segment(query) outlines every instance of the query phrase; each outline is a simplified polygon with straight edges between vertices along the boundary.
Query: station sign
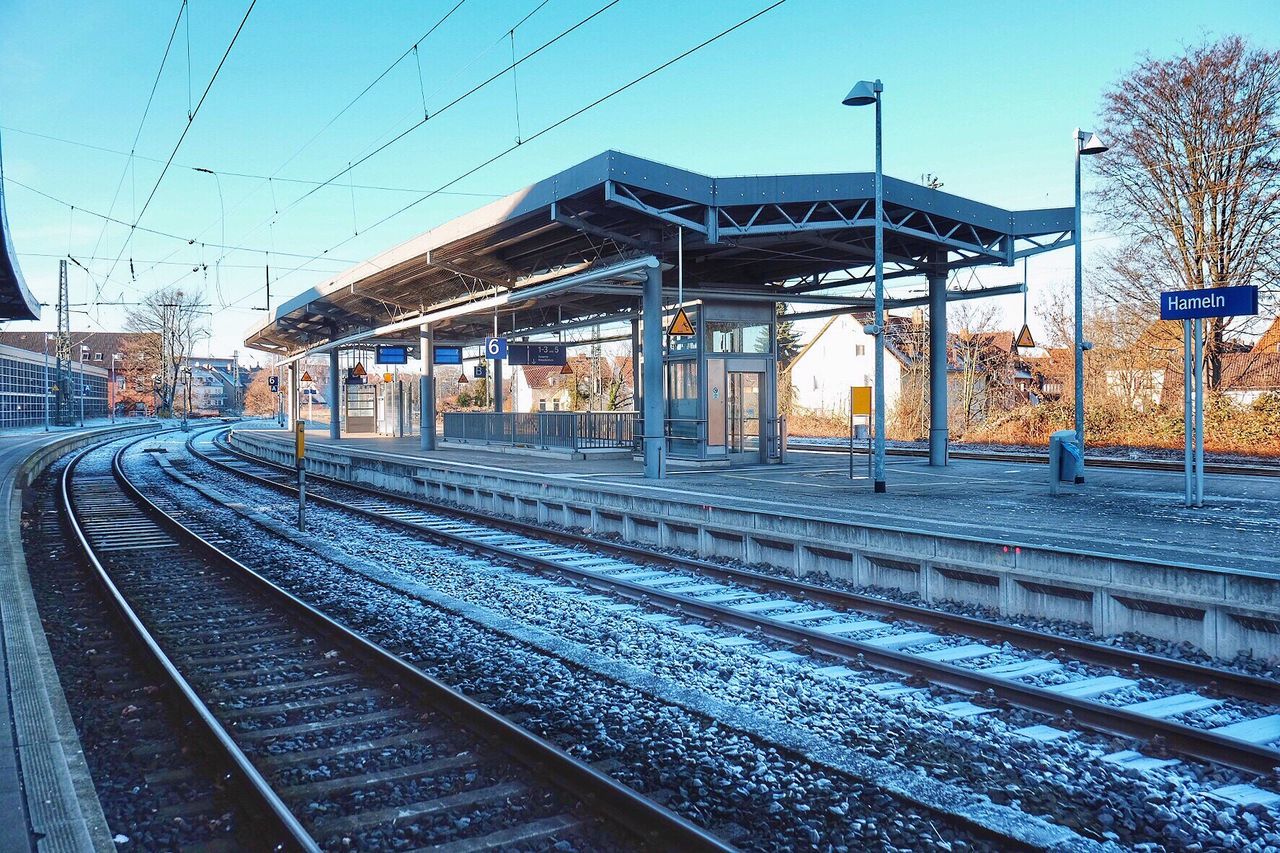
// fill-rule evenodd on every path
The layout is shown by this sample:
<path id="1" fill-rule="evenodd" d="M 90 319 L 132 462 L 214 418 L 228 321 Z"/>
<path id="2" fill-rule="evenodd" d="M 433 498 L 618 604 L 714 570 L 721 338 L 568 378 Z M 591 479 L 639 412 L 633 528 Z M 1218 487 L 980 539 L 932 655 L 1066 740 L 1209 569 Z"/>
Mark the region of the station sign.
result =
<path id="1" fill-rule="evenodd" d="M 509 347 L 508 360 L 511 365 L 544 366 L 563 366 L 567 364 L 567 347 L 563 344 L 514 344 Z"/>
<path id="2" fill-rule="evenodd" d="M 408 348 L 403 345 L 379 345 L 376 349 L 376 364 L 383 365 L 403 365 L 407 364 L 408 358 Z"/>
<path id="3" fill-rule="evenodd" d="M 269 390 L 272 392 L 279 392 L 279 378 L 276 376 L 269 376 L 268 379 Z"/>
<path id="4" fill-rule="evenodd" d="M 485 340 L 485 354 L 487 358 L 495 360 L 503 360 L 507 358 L 508 352 L 508 344 L 507 339 L 500 337 L 487 337 Z"/>
<path id="5" fill-rule="evenodd" d="M 483 360 L 473 366 L 473 376 L 478 379 L 486 378 L 488 373 L 487 369 L 487 365 Z"/>
<path id="6" fill-rule="evenodd" d="M 461 365 L 463 362 L 463 356 L 462 347 L 458 346 L 433 346 L 432 351 L 433 364 L 444 365 Z"/>
<path id="7" fill-rule="evenodd" d="M 1216 288 L 1190 289 L 1162 292 L 1160 300 L 1161 320 L 1186 320 L 1202 318 L 1217 318 L 1235 316 L 1252 316 L 1258 314 L 1258 288 L 1254 286 L 1230 286 Z"/>

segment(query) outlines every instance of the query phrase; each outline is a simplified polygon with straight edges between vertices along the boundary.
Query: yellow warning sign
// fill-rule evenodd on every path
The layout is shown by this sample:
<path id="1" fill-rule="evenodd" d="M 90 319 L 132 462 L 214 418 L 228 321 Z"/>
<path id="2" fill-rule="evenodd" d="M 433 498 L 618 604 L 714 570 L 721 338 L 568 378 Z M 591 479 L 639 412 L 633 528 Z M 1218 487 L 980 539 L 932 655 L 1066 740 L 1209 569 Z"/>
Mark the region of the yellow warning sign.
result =
<path id="1" fill-rule="evenodd" d="M 872 414 L 872 386 L 851 386 L 851 398 L 852 414 L 857 415 L 864 415 L 868 416 Z"/>
<path id="2" fill-rule="evenodd" d="M 351 375 L 357 377 L 361 377 L 366 375 L 366 370 L 361 362 L 357 362 L 353 369 L 352 367 Z"/>
<path id="3" fill-rule="evenodd" d="M 687 315 L 681 306 L 678 310 L 668 330 L 668 334 L 674 336 L 691 336 L 696 334 L 694 329 Z"/>
<path id="4" fill-rule="evenodd" d="M 383 375 L 383 382 L 389 383 L 393 381 L 393 375 L 389 372 L 385 372 Z"/>
<path id="5" fill-rule="evenodd" d="M 1016 339 L 1015 344 L 1016 348 L 1033 348 L 1036 346 L 1032 335 L 1028 325 L 1024 324 Z"/>
<path id="6" fill-rule="evenodd" d="M 301 382 L 310 382 L 314 381 L 309 371 L 304 371 L 304 372 L 301 378 Z"/>

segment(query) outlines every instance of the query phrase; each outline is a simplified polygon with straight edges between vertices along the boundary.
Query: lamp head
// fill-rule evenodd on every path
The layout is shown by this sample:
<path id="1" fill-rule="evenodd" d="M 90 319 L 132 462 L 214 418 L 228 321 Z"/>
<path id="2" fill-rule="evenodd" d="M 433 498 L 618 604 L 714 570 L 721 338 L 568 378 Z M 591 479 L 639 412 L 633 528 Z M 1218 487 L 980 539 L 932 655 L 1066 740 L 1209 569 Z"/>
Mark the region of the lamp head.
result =
<path id="1" fill-rule="evenodd" d="M 1094 155 L 1102 153 L 1109 150 L 1109 146 L 1104 143 L 1096 133 L 1081 131 L 1077 137 L 1079 146 L 1079 153 L 1083 155 Z"/>
<path id="2" fill-rule="evenodd" d="M 864 80 L 857 83 L 843 100 L 843 104 L 849 106 L 861 106 L 875 103 L 878 99 L 879 93 L 883 92 L 883 86 L 879 80 L 873 82 Z"/>

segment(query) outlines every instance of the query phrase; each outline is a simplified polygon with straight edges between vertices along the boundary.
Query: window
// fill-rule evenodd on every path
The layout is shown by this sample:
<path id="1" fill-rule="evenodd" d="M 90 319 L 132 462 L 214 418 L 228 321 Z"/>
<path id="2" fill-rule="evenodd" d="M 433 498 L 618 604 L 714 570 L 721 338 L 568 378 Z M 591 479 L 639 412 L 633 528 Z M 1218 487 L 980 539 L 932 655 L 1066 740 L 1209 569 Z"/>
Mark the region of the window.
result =
<path id="1" fill-rule="evenodd" d="M 97 362 L 101 362 L 103 359 L 103 353 L 99 352 L 95 352 L 93 355 L 93 361 Z"/>
<path id="2" fill-rule="evenodd" d="M 706 326 L 707 335 L 710 342 L 710 351 L 720 353 L 767 353 L 771 351 L 770 324 L 753 324 L 737 321 L 707 321 Z"/>
<path id="3" fill-rule="evenodd" d="M 855 345 L 855 356 L 866 356 L 866 346 L 863 344 Z"/>
<path id="4" fill-rule="evenodd" d="M 547 411 L 547 402 L 545 398 L 538 400 L 538 411 Z"/>
<path id="5" fill-rule="evenodd" d="M 560 411 L 561 407 L 560 401 L 557 399 L 553 401 L 553 411 Z"/>

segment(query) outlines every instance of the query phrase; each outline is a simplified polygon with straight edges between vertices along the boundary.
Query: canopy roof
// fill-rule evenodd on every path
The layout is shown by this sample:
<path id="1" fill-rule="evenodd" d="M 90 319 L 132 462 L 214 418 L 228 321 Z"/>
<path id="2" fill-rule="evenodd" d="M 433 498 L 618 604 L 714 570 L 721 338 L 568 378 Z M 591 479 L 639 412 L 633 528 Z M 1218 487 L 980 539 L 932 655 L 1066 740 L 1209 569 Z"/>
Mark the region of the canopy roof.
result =
<path id="1" fill-rule="evenodd" d="M 614 151 L 609 151 L 439 226 L 307 290 L 280 306 L 269 320 L 249 333 L 245 345 L 288 355 L 422 315 L 504 294 L 509 297 L 500 311 L 499 328 L 505 334 L 531 334 L 624 318 L 637 307 L 641 284 L 625 277 L 548 295 L 545 287 L 521 300 L 521 290 L 644 255 L 654 255 L 665 267 L 664 286 L 674 288 L 679 249 L 683 241 L 685 296 L 862 307 L 869 303 L 874 241 L 874 174 L 866 173 L 712 178 Z M 885 279 L 942 274 L 961 267 L 991 264 L 1011 265 L 1020 257 L 1073 244 L 1073 208 L 1009 211 L 912 183 L 885 177 Z M 494 313 L 486 311 L 451 317 L 437 328 L 437 338 L 471 342 L 493 332 Z M 911 302 L 889 299 L 889 307 Z"/>
<path id="2" fill-rule="evenodd" d="M 4 199 L 3 162 L 0 156 L 0 320 L 37 320 L 40 315 L 40 305 L 27 288 L 18 265 L 16 251 L 13 246 Z"/>

